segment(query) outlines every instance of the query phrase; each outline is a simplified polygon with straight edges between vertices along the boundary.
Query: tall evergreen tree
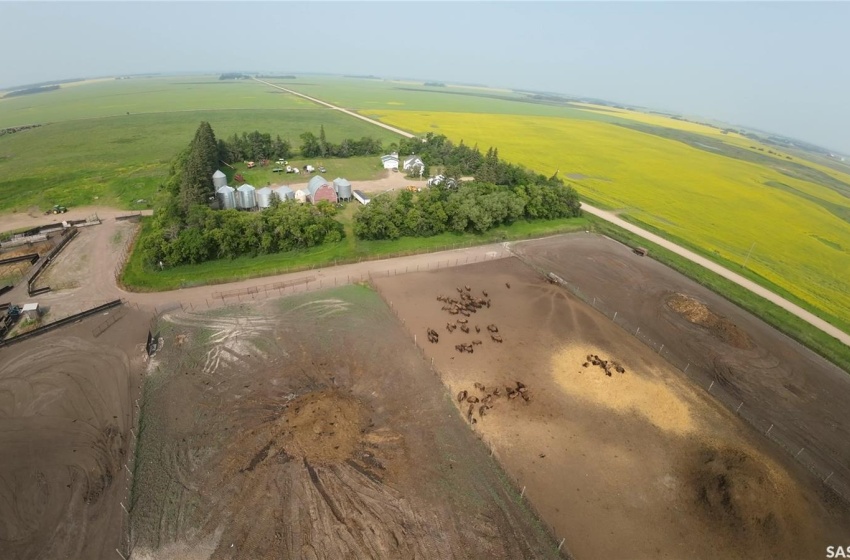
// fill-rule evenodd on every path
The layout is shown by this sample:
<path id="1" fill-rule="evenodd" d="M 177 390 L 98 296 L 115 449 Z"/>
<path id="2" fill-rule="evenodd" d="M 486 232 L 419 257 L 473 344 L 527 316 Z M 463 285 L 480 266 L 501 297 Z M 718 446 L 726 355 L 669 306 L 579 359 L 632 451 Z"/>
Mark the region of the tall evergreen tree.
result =
<path id="1" fill-rule="evenodd" d="M 319 142 L 320 152 L 321 157 L 326 157 L 328 154 L 328 145 L 325 132 L 323 125 L 321 125 L 320 128 Z"/>
<path id="2" fill-rule="evenodd" d="M 185 163 L 184 171 L 179 190 L 180 208 L 186 215 L 193 204 L 205 204 L 209 196 L 214 195 L 214 188 L 212 182 L 212 176 L 218 166 L 218 147 L 213 130 L 208 122 L 201 122 L 192 141 Z"/>

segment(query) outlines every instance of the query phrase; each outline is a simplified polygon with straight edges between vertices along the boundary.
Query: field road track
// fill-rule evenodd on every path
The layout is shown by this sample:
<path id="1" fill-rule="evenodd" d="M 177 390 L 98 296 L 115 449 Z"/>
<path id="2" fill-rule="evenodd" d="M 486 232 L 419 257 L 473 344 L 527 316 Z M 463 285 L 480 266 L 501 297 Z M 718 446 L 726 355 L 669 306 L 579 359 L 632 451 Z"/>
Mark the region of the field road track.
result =
<path id="1" fill-rule="evenodd" d="M 764 298 L 789 312 L 829 335 L 850 346 L 850 335 L 804 309 L 746 278 L 712 261 L 646 230 L 632 224 L 620 218 L 613 213 L 594 207 L 582 201 L 582 209 L 587 212 L 640 236 L 669 250 L 715 273 Z"/>
<path id="2" fill-rule="evenodd" d="M 716 263 L 648 231 L 627 222 L 618 217 L 614 214 L 592 206 L 582 201 L 582 208 L 589 213 L 605 220 L 657 244 L 705 268 L 714 272 L 775 304 L 850 347 L 850 335 L 782 297 L 730 270 Z M 256 81 L 341 112 L 411 139 L 414 135 L 402 130 L 306 95 L 254 78 Z"/>
<path id="3" fill-rule="evenodd" d="M 256 81 L 277 89 L 308 100 L 321 105 L 341 112 L 392 132 L 408 138 L 414 138 L 413 134 L 358 114 L 356 112 L 350 111 L 320 100 L 277 85 L 256 78 L 252 78 Z"/>

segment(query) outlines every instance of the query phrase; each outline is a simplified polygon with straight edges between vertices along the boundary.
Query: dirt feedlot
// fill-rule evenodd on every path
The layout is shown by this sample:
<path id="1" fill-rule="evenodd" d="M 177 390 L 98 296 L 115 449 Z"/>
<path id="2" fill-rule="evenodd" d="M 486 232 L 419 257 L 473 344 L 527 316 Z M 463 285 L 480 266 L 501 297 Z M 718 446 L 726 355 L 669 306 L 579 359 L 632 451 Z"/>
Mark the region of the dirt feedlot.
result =
<path id="1" fill-rule="evenodd" d="M 820 484 L 791 459 L 762 438 L 639 341 L 559 286 L 551 285 L 516 258 L 376 280 L 376 286 L 434 362 L 455 398 L 456 410 L 491 447 L 503 465 L 577 558 L 821 558 L 828 544 L 847 541 L 850 516 L 840 504 L 824 505 Z M 452 314 L 462 292 L 490 303 L 473 312 Z M 439 335 L 437 343 L 429 343 L 427 328 Z"/>
<path id="2" fill-rule="evenodd" d="M 660 345 L 684 368 L 688 362 L 688 376 L 705 388 L 714 382 L 727 398 L 726 406 L 734 409 L 742 401 L 741 412 L 766 432 L 773 423 L 783 443 L 805 464 L 816 464 L 821 478 L 829 476 L 850 496 L 850 416 L 846 413 L 850 399 L 850 375 L 719 296 L 653 260 L 636 256 L 621 244 L 598 236 L 570 235 L 515 244 L 514 250 L 535 266 L 555 273 L 571 284 L 588 300 L 602 301 L 609 317 L 616 311 L 620 323 L 629 322 L 631 331 L 640 328 L 640 335 Z"/>
<path id="3" fill-rule="evenodd" d="M 380 297 L 368 287 L 349 287 L 198 314 L 177 312 L 163 316 L 160 326 L 164 348 L 152 359 L 146 383 L 132 519 L 133 557 L 166 559 L 247 558 L 557 558 L 557 545 L 535 520 L 486 449 L 456 414 L 449 394 Z"/>
<path id="4" fill-rule="evenodd" d="M 123 309 L 124 316 L 96 339 L 91 331 L 108 317 L 99 314 L 78 323 L 8 347 L 0 348 L 0 559 L 78 559 L 117 558 L 115 548 L 124 548 L 127 517 L 120 504 L 127 504 L 128 483 L 123 466 L 127 461 L 131 436 L 129 432 L 133 400 L 137 397 L 143 365 L 142 351 L 149 321 L 138 312 Z"/>

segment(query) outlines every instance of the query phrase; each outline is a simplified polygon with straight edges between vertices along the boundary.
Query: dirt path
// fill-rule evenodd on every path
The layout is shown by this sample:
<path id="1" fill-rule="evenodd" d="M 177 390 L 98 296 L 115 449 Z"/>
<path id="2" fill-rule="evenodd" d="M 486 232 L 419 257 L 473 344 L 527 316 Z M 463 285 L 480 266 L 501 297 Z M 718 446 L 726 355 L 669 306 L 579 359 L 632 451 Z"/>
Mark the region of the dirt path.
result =
<path id="1" fill-rule="evenodd" d="M 386 170 L 381 178 L 368 181 L 352 181 L 352 187 L 367 193 L 378 193 L 391 191 L 409 186 L 414 186 L 422 188 L 427 186 L 427 180 L 412 179 L 407 177 L 401 172 L 396 173 Z M 301 189 L 306 189 L 309 181 L 291 183 L 284 181 L 272 185 L 272 188 L 283 185 L 286 185 L 294 190 Z M 323 175 L 327 180 L 333 180 L 331 176 Z"/>
<path id="2" fill-rule="evenodd" d="M 251 78 L 256 81 L 274 88 L 278 89 L 332 109 L 336 110 L 369 123 L 380 127 L 408 138 L 411 138 L 415 135 L 402 130 L 369 118 L 320 100 L 297 92 L 256 78 Z"/>
<path id="3" fill-rule="evenodd" d="M 618 217 L 614 213 L 597 208 L 582 202 L 582 209 L 590 213 L 659 245 L 741 286 L 775 304 L 847 345 L 850 346 L 850 335 L 804 309 L 744 277 L 716 263 L 646 230 L 632 224 Z"/>
<path id="4" fill-rule="evenodd" d="M 685 258 L 710 270 L 768 300 L 833 337 L 850 346 L 850 335 L 789 301 L 759 285 L 724 267 L 644 229 L 629 223 L 616 216 L 614 213 L 597 208 L 582 202 L 582 209 L 592 214 L 657 244 Z M 330 108 L 335 109 L 354 117 L 391 131 L 408 138 L 413 138 L 412 134 L 320 100 L 255 78 L 257 81 Z"/>

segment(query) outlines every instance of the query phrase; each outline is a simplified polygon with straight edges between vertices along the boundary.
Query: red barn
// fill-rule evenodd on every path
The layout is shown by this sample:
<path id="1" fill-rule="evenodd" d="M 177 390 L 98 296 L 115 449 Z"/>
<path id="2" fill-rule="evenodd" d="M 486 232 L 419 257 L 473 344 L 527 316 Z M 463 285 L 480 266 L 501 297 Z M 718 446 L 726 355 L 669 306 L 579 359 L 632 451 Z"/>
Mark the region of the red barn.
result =
<path id="1" fill-rule="evenodd" d="M 309 199 L 314 205 L 319 201 L 323 200 L 334 203 L 337 203 L 337 195 L 332 183 L 320 176 L 314 176 L 309 182 L 307 188 Z"/>

